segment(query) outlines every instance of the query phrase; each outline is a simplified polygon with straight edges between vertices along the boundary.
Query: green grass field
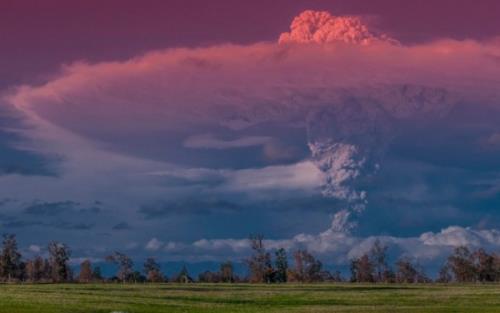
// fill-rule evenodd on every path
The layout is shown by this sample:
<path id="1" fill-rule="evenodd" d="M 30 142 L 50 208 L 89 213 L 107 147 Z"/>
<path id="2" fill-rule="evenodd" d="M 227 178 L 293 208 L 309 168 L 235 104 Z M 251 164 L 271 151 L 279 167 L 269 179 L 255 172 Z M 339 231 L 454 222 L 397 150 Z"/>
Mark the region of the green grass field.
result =
<path id="1" fill-rule="evenodd" d="M 201 284 L 185 285 L 163 284 L 128 284 L 124 285 L 116 284 L 69 284 L 65 285 L 0 285 L 0 313 L 31 312 L 130 312 L 287 312 L 408 312 L 500 312 L 500 285 L 417 285 L 413 286 L 389 285 L 326 284 L 304 285 L 215 285 Z"/>

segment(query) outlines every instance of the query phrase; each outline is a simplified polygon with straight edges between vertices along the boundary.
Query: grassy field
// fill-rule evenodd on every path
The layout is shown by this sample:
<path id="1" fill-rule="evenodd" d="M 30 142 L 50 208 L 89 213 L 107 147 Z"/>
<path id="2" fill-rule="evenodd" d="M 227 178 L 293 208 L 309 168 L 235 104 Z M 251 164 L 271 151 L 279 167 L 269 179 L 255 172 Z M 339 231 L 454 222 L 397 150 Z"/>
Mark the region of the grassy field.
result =
<path id="1" fill-rule="evenodd" d="M 391 285 L 323 284 L 311 285 L 215 285 L 202 284 L 190 285 L 158 284 L 154 285 L 130 284 L 84 285 L 69 284 L 65 285 L 0 285 L 0 313 L 31 312 L 130 312 L 274 312 L 357 312 L 465 312 L 469 313 L 484 312 L 500 312 L 500 285 L 419 285 L 413 286 Z"/>

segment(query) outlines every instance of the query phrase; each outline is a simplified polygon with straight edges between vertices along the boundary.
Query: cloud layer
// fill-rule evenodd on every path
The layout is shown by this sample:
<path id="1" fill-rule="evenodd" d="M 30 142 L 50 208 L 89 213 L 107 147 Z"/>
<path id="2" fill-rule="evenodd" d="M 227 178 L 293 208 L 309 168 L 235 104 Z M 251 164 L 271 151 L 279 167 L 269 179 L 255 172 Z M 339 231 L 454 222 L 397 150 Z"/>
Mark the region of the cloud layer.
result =
<path id="1" fill-rule="evenodd" d="M 426 232 L 417 237 L 371 236 L 364 238 L 349 235 L 342 231 L 331 230 L 317 235 L 299 234 L 290 239 L 283 239 L 265 240 L 265 244 L 269 250 L 284 248 L 290 252 L 300 249 L 306 249 L 316 255 L 323 260 L 333 261 L 336 265 L 347 264 L 351 258 L 360 257 L 363 253 L 368 253 L 377 239 L 389 248 L 389 253 L 392 258 L 404 255 L 413 259 L 423 265 L 434 265 L 442 263 L 455 247 L 466 246 L 473 248 L 482 247 L 491 251 L 497 251 L 500 247 L 500 232 L 496 230 L 476 230 L 455 226 L 451 226 L 438 232 Z M 178 242 L 163 242 L 154 237 L 146 244 L 145 249 L 166 252 L 171 260 L 177 260 L 182 257 L 197 261 L 206 261 L 223 260 L 227 258 L 233 258 L 250 253 L 250 242 L 246 239 L 201 239 L 189 244 Z"/>
<path id="2" fill-rule="evenodd" d="M 327 13 L 306 11 L 293 21 L 290 32 L 282 34 L 279 42 L 172 49 L 151 52 L 126 61 L 93 63 L 80 62 L 63 67 L 58 75 L 39 86 L 22 86 L 2 96 L 2 106 L 15 110 L 29 127 L 21 131 L 33 151 L 61 155 L 60 177 L 23 178 L 18 175 L 8 175 L 0 180 L 3 196 L 23 197 L 24 191 L 13 186 L 24 185 L 38 203 L 25 212 L 55 214 L 62 210 L 60 203 L 104 201 L 111 224 L 91 224 L 104 236 L 120 231 L 120 242 L 132 240 L 135 231 L 143 242 L 156 237 L 168 242 L 160 233 L 164 232 L 174 237 L 193 236 L 217 238 L 231 231 L 243 231 L 241 220 L 255 220 L 255 228 L 276 227 L 269 220 L 286 217 L 281 228 L 273 228 L 272 238 L 293 237 L 279 243 L 294 247 L 302 244 L 319 253 L 338 251 L 351 255 L 356 246 L 364 246 L 362 235 L 351 235 L 357 215 L 360 232 L 399 232 L 411 228 L 405 220 L 423 221 L 406 240 L 394 234 L 385 237 L 400 246 L 413 245 L 418 252 L 433 245 L 444 246 L 454 239 L 496 247 L 495 231 L 481 232 L 460 226 L 472 225 L 484 228 L 477 218 L 490 215 L 496 229 L 500 171 L 498 141 L 500 130 L 500 46 L 496 41 L 485 42 L 444 40 L 420 45 L 404 46 L 387 37 L 371 31 L 356 17 L 335 17 Z M 233 246 L 244 249 L 244 241 L 224 239 L 213 241 L 208 239 L 192 245 L 196 248 Z M 172 226 L 187 225 L 197 222 L 196 218 L 213 225 L 196 229 L 192 235 L 165 229 L 165 220 Z M 379 228 L 391 215 L 397 213 L 395 229 L 387 230 Z M 149 251 L 158 251 L 165 245 L 158 238 L 147 246 Z M 172 240 L 169 250 L 193 248 Z M 446 219 L 460 227 L 445 228 Z M 336 214 L 331 223 L 326 222 L 328 215 Z M 346 247 L 341 249 L 335 245 L 343 241 Z M 224 219 L 234 222 L 232 229 Z"/>

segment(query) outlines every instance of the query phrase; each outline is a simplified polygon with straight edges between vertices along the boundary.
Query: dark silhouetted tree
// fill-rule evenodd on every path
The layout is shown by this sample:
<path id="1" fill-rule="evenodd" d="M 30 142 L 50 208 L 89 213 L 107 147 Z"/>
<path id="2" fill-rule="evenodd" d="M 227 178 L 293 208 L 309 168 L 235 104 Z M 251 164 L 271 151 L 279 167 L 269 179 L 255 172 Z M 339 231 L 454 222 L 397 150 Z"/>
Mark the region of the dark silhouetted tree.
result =
<path id="1" fill-rule="evenodd" d="M 452 278 L 450 267 L 447 261 L 440 269 L 438 273 L 438 278 L 437 276 L 436 282 L 441 283 L 447 283 L 451 282 L 453 277 Z"/>
<path id="2" fill-rule="evenodd" d="M 147 278 L 139 271 L 133 271 L 131 275 L 129 280 L 135 283 L 141 283 L 146 282 Z"/>
<path id="3" fill-rule="evenodd" d="M 154 258 L 150 257 L 148 258 L 147 258 L 144 264 L 144 272 L 148 281 L 151 282 L 163 282 L 164 278 L 161 272 L 160 266 L 156 261 Z"/>
<path id="4" fill-rule="evenodd" d="M 432 279 L 426 274 L 424 268 L 419 264 L 417 262 L 414 266 L 417 272 L 416 277 L 416 282 L 419 283 L 431 283 L 432 281 Z"/>
<path id="5" fill-rule="evenodd" d="M 250 275 L 249 280 L 254 283 L 260 283 L 264 282 L 269 283 L 273 282 L 274 270 L 272 266 L 270 254 L 266 250 L 264 246 L 263 239 L 263 235 L 254 235 L 249 237 L 252 251 L 253 249 L 253 254 L 246 262 L 249 268 Z"/>
<path id="6" fill-rule="evenodd" d="M 377 282 L 390 282 L 393 278 L 393 274 L 387 262 L 387 246 L 384 245 L 377 239 L 371 249 L 370 254 L 371 263 L 372 263 L 374 271 L 374 280 Z"/>
<path id="7" fill-rule="evenodd" d="M 343 280 L 340 270 L 339 272 L 338 270 L 336 271 L 332 274 L 332 280 L 335 282 L 342 282 Z"/>
<path id="8" fill-rule="evenodd" d="M 276 271 L 275 280 L 276 282 L 283 283 L 287 282 L 288 262 L 287 254 L 285 250 L 286 249 L 280 248 L 275 253 L 275 267 Z"/>
<path id="9" fill-rule="evenodd" d="M 133 273 L 133 262 L 131 258 L 124 254 L 116 251 L 113 254 L 106 257 L 106 260 L 115 264 L 119 267 L 117 271 L 116 276 L 120 281 L 125 282 L 133 279 L 132 275 Z"/>
<path id="10" fill-rule="evenodd" d="M 290 271 L 288 276 L 291 281 L 306 282 L 317 282 L 323 280 L 322 271 L 322 263 L 318 260 L 316 260 L 314 256 L 305 250 L 299 250 L 294 253 L 294 270 Z"/>
<path id="11" fill-rule="evenodd" d="M 71 271 L 68 265 L 69 260 L 71 255 L 71 251 L 65 244 L 58 242 L 51 242 L 48 246 L 49 257 L 49 261 L 51 273 L 51 280 L 54 282 L 66 282 L 72 279 L 71 275 Z"/>
<path id="12" fill-rule="evenodd" d="M 5 281 L 11 281 L 15 280 L 20 279 L 22 273 L 21 270 L 21 255 L 18 250 L 16 236 L 12 234 L 4 234 L 3 236 L 2 251 L 0 257 L 0 278 Z"/>
<path id="13" fill-rule="evenodd" d="M 103 277 L 101 272 L 101 268 L 99 266 L 95 266 L 93 269 L 92 274 L 92 280 L 95 281 L 99 282 L 103 280 Z"/>
<path id="14" fill-rule="evenodd" d="M 473 256 L 468 248 L 464 246 L 455 248 L 454 252 L 448 259 L 448 263 L 456 281 L 459 282 L 472 282 L 476 280 L 476 269 L 474 263 Z"/>
<path id="15" fill-rule="evenodd" d="M 360 257 L 356 259 L 351 260 L 351 264 L 350 268 L 351 272 L 351 281 L 356 282 L 374 282 L 374 267 L 368 255 L 365 254 Z"/>
<path id="16" fill-rule="evenodd" d="M 498 280 L 499 270 L 495 263 L 495 255 L 489 254 L 482 248 L 475 251 L 472 256 L 474 265 L 476 269 L 477 279 L 482 282 L 493 282 Z"/>
<path id="17" fill-rule="evenodd" d="M 26 281 L 27 277 L 26 270 L 26 262 L 21 261 L 19 269 L 19 273 L 17 279 L 19 281 Z"/>
<path id="18" fill-rule="evenodd" d="M 26 279 L 30 282 L 39 282 L 44 280 L 44 267 L 45 263 L 43 258 L 39 256 L 37 256 L 34 258 L 26 262 Z"/>
<path id="19" fill-rule="evenodd" d="M 52 268 L 49 260 L 48 259 L 44 259 L 43 262 L 44 262 L 43 267 L 43 276 L 42 280 L 45 282 L 51 281 L 52 279 Z"/>
<path id="20" fill-rule="evenodd" d="M 220 272 L 216 272 L 206 271 L 201 273 L 198 276 L 198 280 L 199 282 L 208 283 L 217 283 L 221 282 Z"/>
<path id="21" fill-rule="evenodd" d="M 191 283 L 194 281 L 191 276 L 190 276 L 187 268 L 186 265 L 183 265 L 180 272 L 175 276 L 174 281 L 180 283 Z"/>
<path id="22" fill-rule="evenodd" d="M 80 265 L 80 272 L 78 277 L 78 281 L 82 283 L 88 283 L 92 281 L 93 279 L 92 270 L 92 266 L 90 260 L 86 259 Z"/>
<path id="23" fill-rule="evenodd" d="M 396 262 L 396 282 L 401 283 L 415 283 L 417 280 L 417 274 L 418 274 L 417 270 L 409 258 L 405 257 L 403 257 Z"/>
<path id="24" fill-rule="evenodd" d="M 235 281 L 234 274 L 233 264 L 229 261 L 228 261 L 221 264 L 220 267 L 219 274 L 220 272 L 220 280 L 223 282 L 228 283 L 232 283 Z"/>

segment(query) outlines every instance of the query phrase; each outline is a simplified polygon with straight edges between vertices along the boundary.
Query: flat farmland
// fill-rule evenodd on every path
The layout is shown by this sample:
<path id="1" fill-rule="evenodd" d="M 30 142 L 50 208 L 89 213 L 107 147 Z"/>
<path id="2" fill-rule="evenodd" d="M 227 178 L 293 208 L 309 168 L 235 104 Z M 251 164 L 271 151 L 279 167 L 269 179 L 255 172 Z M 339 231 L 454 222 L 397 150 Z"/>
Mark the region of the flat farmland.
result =
<path id="1" fill-rule="evenodd" d="M 58 312 L 63 313 L 78 312 L 95 313 L 126 312 L 131 313 L 154 312 L 272 312 L 301 312 L 305 313 L 322 312 L 445 312 L 500 312 L 500 285 L 421 285 L 307 284 L 297 285 L 291 284 L 277 285 L 222 284 L 41 284 L 0 284 L 0 313 L 31 312 Z"/>

